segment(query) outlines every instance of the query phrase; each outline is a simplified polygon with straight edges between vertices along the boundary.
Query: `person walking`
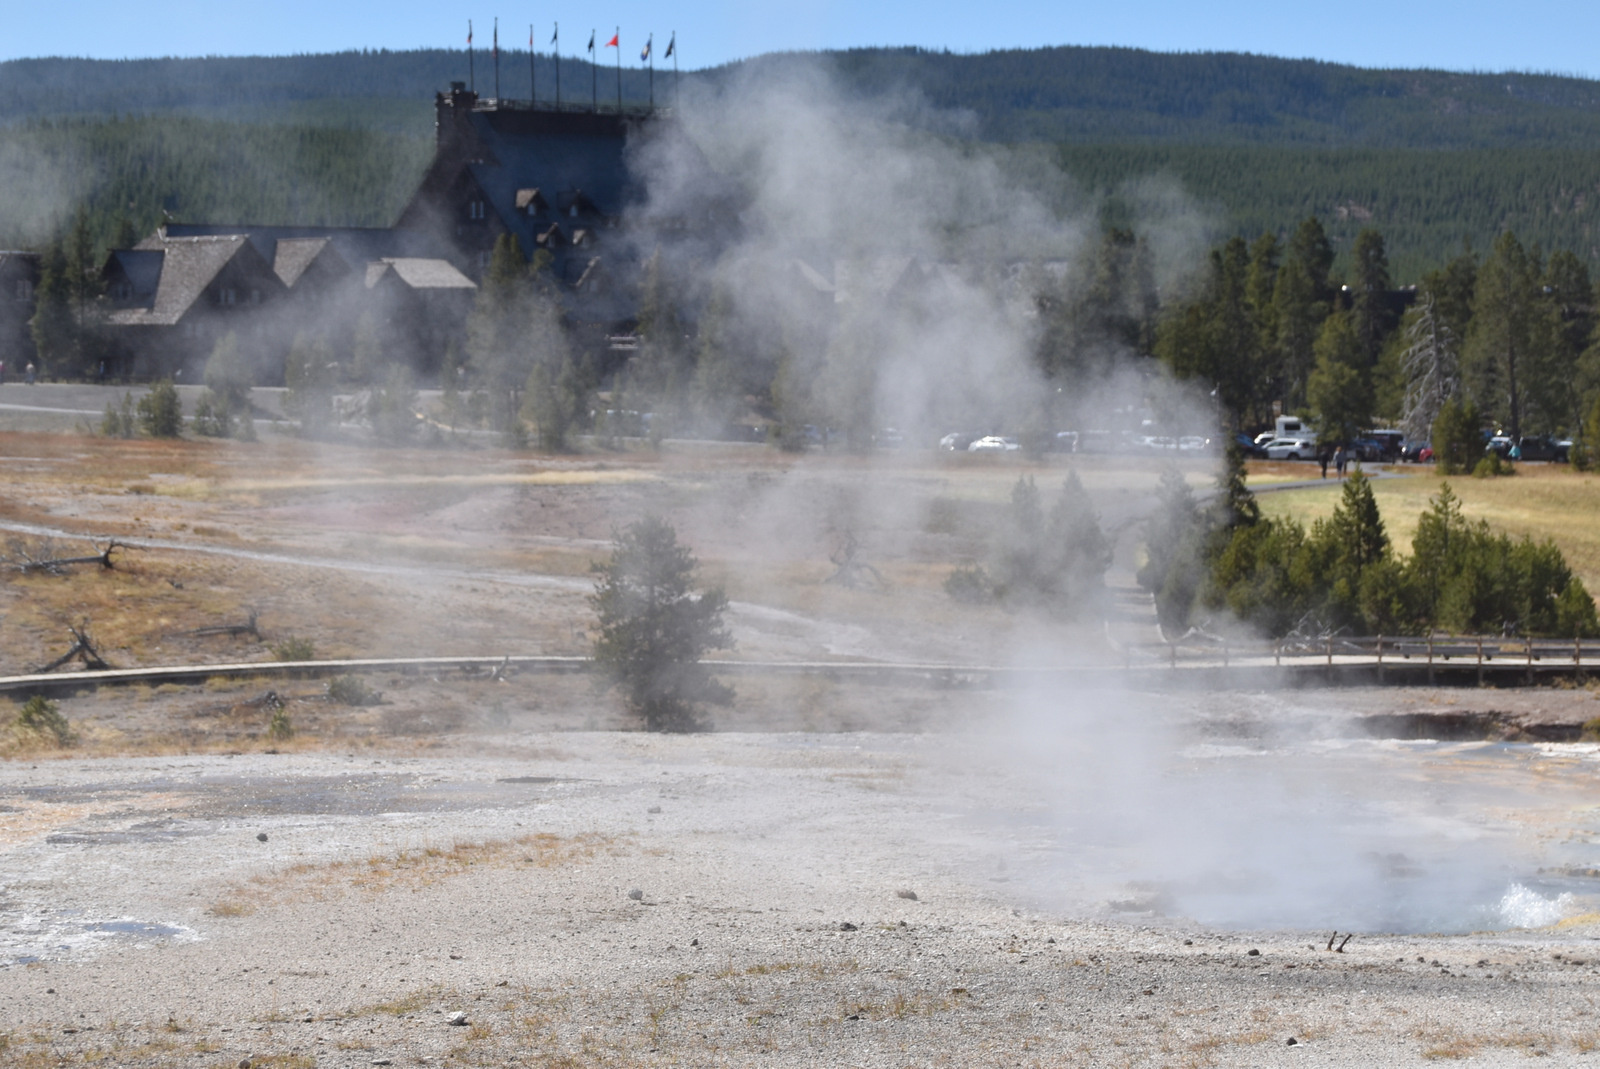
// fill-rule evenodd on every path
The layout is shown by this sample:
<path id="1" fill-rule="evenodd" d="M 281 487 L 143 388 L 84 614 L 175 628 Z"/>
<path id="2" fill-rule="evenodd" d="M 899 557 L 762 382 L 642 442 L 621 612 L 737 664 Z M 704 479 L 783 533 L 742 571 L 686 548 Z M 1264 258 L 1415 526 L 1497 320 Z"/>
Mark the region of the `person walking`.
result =
<path id="1" fill-rule="evenodd" d="M 1344 478 L 1348 457 L 1345 446 L 1341 443 L 1335 455 L 1335 463 L 1337 478 Z"/>
<path id="2" fill-rule="evenodd" d="M 1318 450 L 1318 459 L 1320 470 L 1321 478 L 1325 479 L 1327 474 L 1330 458 L 1330 452 L 1325 445 Z"/>
<path id="3" fill-rule="evenodd" d="M 31 361 L 26 365 L 25 374 L 26 383 L 31 385 L 35 383 L 35 375 L 36 371 L 35 366 Z"/>

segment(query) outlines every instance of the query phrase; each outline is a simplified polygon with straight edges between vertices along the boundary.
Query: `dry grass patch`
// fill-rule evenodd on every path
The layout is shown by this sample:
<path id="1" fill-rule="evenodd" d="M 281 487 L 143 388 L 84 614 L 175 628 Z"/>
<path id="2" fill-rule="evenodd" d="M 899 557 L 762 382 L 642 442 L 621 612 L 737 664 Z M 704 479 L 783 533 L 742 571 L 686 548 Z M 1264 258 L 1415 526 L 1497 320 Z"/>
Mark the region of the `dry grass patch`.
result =
<path id="1" fill-rule="evenodd" d="M 624 849 L 624 841 L 616 837 L 591 834 L 564 837 L 548 833 L 537 833 L 511 839 L 456 843 L 447 847 L 429 847 L 373 855 L 365 859 L 297 864 L 273 873 L 261 874 L 228 889 L 210 909 L 216 916 L 246 916 L 278 900 L 309 898 L 316 900 L 353 891 L 379 894 L 398 886 L 420 888 L 467 873 L 478 866 L 550 868 L 584 862 L 603 850 L 616 853 Z"/>

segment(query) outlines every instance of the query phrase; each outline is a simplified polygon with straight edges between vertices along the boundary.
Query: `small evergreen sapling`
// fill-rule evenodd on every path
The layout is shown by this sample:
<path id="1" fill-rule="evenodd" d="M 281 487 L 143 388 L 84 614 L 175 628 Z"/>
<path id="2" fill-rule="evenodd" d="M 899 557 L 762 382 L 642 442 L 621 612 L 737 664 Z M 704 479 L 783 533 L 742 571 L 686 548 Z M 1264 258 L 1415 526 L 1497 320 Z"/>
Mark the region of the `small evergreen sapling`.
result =
<path id="1" fill-rule="evenodd" d="M 732 648 L 733 641 L 722 620 L 728 601 L 721 589 L 712 588 L 697 596 L 692 592 L 698 561 L 678 540 L 673 526 L 659 517 L 647 517 L 617 532 L 611 560 L 595 565 L 596 587 L 590 601 L 598 617 L 600 633 L 594 644 L 594 660 L 604 677 L 624 690 L 628 707 L 643 718 L 647 730 L 670 732 L 702 731 L 706 726 L 697 709 L 701 703 L 730 704 L 733 691 L 715 679 L 700 659 L 708 650 Z"/>

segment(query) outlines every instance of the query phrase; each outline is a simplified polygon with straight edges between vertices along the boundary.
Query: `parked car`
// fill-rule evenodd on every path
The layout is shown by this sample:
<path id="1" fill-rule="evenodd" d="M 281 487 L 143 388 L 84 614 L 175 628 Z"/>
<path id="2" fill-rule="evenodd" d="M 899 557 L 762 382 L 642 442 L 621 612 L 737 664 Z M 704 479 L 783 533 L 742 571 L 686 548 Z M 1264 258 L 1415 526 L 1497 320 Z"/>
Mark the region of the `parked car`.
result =
<path id="1" fill-rule="evenodd" d="M 1515 444 L 1518 459 L 1524 460 L 1565 462 L 1569 460 L 1571 441 L 1561 441 L 1545 436 L 1522 436 L 1515 438 L 1505 435 L 1496 435 L 1490 439 L 1485 448 L 1486 453 L 1493 452 L 1504 458 L 1510 457 Z"/>
<path id="2" fill-rule="evenodd" d="M 1394 461 L 1400 459 L 1405 440 L 1403 431 L 1392 429 L 1373 429 L 1362 434 L 1362 440 L 1369 440 L 1377 445 L 1380 455 L 1371 459 Z"/>
<path id="3" fill-rule="evenodd" d="M 1243 433 L 1233 435 L 1232 441 L 1245 457 L 1266 458 L 1265 443 L 1259 443 L 1248 435 Z"/>
<path id="4" fill-rule="evenodd" d="M 1015 438 L 998 436 L 986 436 L 973 441 L 967 448 L 968 452 L 975 453 L 1008 452 L 1020 450 L 1020 446 Z"/>
<path id="5" fill-rule="evenodd" d="M 1359 438 L 1350 443 L 1349 451 L 1360 461 L 1368 463 L 1378 462 L 1387 459 L 1387 449 L 1384 443 L 1378 440 L 1370 438 Z"/>
<path id="6" fill-rule="evenodd" d="M 1426 452 L 1430 460 L 1432 455 L 1431 444 L 1425 440 L 1419 440 L 1415 441 L 1407 440 L 1402 447 L 1402 459 L 1413 462 L 1425 462 L 1422 454 Z"/>
<path id="7" fill-rule="evenodd" d="M 1265 448 L 1268 458 L 1275 460 L 1289 460 L 1314 459 L 1317 451 L 1316 440 L 1307 438 L 1278 438 L 1268 443 Z"/>
<path id="8" fill-rule="evenodd" d="M 1053 452 L 1074 453 L 1078 451 L 1079 435 L 1076 431 L 1060 431 L 1055 434 L 1051 447 Z"/>

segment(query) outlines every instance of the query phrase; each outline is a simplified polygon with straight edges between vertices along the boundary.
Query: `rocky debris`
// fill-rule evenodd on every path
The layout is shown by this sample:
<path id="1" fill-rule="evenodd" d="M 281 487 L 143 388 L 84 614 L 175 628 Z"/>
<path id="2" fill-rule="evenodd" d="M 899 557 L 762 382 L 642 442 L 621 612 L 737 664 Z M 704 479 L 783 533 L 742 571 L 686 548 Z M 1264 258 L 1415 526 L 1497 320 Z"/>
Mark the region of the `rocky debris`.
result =
<path id="1" fill-rule="evenodd" d="M 918 895 L 914 890 L 906 889 L 896 891 L 897 897 L 912 901 L 918 901 Z"/>
<path id="2" fill-rule="evenodd" d="M 642 901 L 644 897 L 644 892 L 638 888 L 633 888 L 628 891 L 627 896 L 630 899 L 637 902 Z"/>
<path id="3" fill-rule="evenodd" d="M 451 1026 L 467 1026 L 468 1022 L 467 1014 L 463 1011 L 456 1011 L 447 1018 L 447 1024 Z"/>
<path id="4" fill-rule="evenodd" d="M 858 926 L 850 922 L 846 921 L 840 923 L 838 930 L 842 932 L 850 932 L 858 930 Z"/>
<path id="5" fill-rule="evenodd" d="M 660 814 L 663 808 L 656 804 L 656 806 L 652 806 L 647 809 L 647 814 Z"/>
<path id="6" fill-rule="evenodd" d="M 256 835 L 256 839 L 260 842 L 264 843 L 268 841 L 268 836 L 266 832 L 261 832 Z"/>
<path id="7" fill-rule="evenodd" d="M 1256 948 L 1252 948 L 1247 952 L 1247 956 L 1257 957 L 1261 956 L 1261 951 Z"/>
<path id="8" fill-rule="evenodd" d="M 1286 1041 L 1286 1046 L 1295 1046 L 1300 1044 L 1296 1037 L 1290 1036 Z"/>

